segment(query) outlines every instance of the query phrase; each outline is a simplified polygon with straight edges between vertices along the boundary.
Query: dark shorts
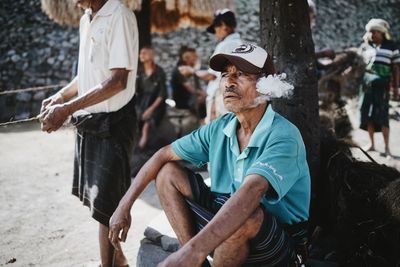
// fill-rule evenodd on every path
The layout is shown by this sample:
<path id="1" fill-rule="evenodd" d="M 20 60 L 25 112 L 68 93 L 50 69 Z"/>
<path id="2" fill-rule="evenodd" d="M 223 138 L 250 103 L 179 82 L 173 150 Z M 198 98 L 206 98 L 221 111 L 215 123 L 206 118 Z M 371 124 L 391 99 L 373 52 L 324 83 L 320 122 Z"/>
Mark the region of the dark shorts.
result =
<path id="1" fill-rule="evenodd" d="M 368 123 L 372 123 L 374 127 L 375 132 L 379 132 L 382 130 L 382 126 L 385 127 L 389 127 L 389 92 L 390 84 L 389 78 L 386 82 L 382 82 L 379 87 L 372 87 L 367 89 L 362 93 L 361 97 L 362 101 L 360 111 L 360 120 L 361 118 L 360 128 L 364 130 L 368 130 Z"/>
<path id="2" fill-rule="evenodd" d="M 249 254 L 244 266 L 294 266 L 295 262 L 297 258 L 294 241 L 275 218 L 267 212 L 261 204 L 264 215 L 264 219 L 260 229 L 257 235 L 249 241 Z M 214 216 L 224 204 L 229 199 L 230 195 L 224 194 L 214 194 L 204 182 L 202 177 L 198 174 L 196 174 L 189 170 L 187 170 L 189 180 L 194 198 L 194 201 L 186 200 L 192 212 L 196 222 L 196 229 L 198 233 Z"/>
<path id="3" fill-rule="evenodd" d="M 136 118 L 133 103 L 132 101 L 120 110 L 116 112 L 105 114 L 92 114 L 90 118 L 84 118 L 79 121 L 75 121 L 77 129 L 77 133 L 74 166 L 74 175 L 72 189 L 72 194 L 78 197 L 85 206 L 89 207 L 93 218 L 101 224 L 108 226 L 110 218 L 118 205 L 120 200 L 130 186 L 130 159 L 133 148 L 133 144 L 136 128 Z"/>

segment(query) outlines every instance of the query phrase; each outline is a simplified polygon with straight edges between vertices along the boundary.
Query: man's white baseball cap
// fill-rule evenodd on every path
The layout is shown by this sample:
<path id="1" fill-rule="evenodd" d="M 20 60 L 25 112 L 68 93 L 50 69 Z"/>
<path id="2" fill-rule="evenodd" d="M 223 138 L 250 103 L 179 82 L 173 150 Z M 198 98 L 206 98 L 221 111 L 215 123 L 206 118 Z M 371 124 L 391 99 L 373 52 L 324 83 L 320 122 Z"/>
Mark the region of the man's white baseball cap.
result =
<path id="1" fill-rule="evenodd" d="M 235 48 L 229 53 L 220 53 L 213 55 L 210 59 L 209 65 L 213 70 L 221 72 L 225 69 L 228 64 L 232 64 L 233 65 L 240 70 L 246 73 L 253 74 L 266 74 L 264 75 L 274 74 L 275 72 L 271 56 L 262 48 L 253 44 L 247 44 L 243 44 Z"/>

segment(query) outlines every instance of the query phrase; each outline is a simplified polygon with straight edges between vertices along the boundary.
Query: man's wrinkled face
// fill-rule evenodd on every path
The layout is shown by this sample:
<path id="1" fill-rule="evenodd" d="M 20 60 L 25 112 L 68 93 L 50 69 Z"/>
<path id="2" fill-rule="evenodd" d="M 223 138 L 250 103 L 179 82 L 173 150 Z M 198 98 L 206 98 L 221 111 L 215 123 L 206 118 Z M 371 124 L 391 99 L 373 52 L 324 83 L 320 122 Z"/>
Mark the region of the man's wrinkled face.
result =
<path id="1" fill-rule="evenodd" d="M 221 74 L 220 89 L 223 95 L 224 104 L 227 110 L 234 113 L 242 112 L 246 110 L 254 108 L 256 105 L 256 98 L 261 94 L 256 91 L 257 75 L 252 74 L 248 74 L 241 71 L 233 65 L 229 64 Z"/>

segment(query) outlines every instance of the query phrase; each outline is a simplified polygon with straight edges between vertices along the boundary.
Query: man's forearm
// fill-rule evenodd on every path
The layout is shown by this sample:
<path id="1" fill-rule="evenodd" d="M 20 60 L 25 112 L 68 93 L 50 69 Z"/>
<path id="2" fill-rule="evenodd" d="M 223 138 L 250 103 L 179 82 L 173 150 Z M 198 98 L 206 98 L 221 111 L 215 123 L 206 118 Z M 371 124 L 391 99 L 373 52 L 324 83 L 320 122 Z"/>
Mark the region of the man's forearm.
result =
<path id="1" fill-rule="evenodd" d="M 256 175 L 251 175 L 241 187 L 222 207 L 215 216 L 199 234 L 198 234 L 185 245 L 189 249 L 191 253 L 200 253 L 202 257 L 206 256 L 239 229 L 244 223 L 255 211 L 259 205 L 262 197 L 268 189 L 268 182 L 263 177 Z"/>
<path id="2" fill-rule="evenodd" d="M 103 101 L 108 99 L 125 89 L 127 80 L 128 72 L 123 72 L 121 73 L 113 73 L 112 76 L 100 84 L 96 86 L 86 93 L 70 101 L 65 104 L 69 109 L 71 114 L 78 110 L 97 104 Z"/>
<path id="3" fill-rule="evenodd" d="M 195 75 L 201 79 L 207 81 L 215 80 L 216 78 L 217 77 L 213 74 L 212 74 L 207 70 L 197 70 L 194 72 L 194 76 Z"/>
<path id="4" fill-rule="evenodd" d="M 58 92 L 61 95 L 64 102 L 68 101 L 74 97 L 78 94 L 78 88 L 77 83 L 78 77 L 76 76 L 72 81 Z"/>
<path id="5" fill-rule="evenodd" d="M 167 162 L 172 161 L 181 160 L 173 151 L 171 145 L 169 145 L 162 148 L 155 153 L 146 163 L 140 170 L 134 179 L 130 187 L 119 204 L 123 204 L 126 208 L 130 210 L 133 204 L 149 183 L 156 178 L 157 175 L 160 170 Z"/>

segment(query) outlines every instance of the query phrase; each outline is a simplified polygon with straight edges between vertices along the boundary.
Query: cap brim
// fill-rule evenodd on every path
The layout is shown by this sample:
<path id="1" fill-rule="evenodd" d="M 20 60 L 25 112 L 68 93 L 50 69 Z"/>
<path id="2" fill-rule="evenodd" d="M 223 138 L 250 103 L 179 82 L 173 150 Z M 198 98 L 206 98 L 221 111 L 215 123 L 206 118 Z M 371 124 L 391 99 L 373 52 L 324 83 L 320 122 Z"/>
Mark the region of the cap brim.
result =
<path id="1" fill-rule="evenodd" d="M 213 27 L 215 27 L 214 23 L 212 24 L 206 28 L 206 30 L 208 33 L 215 34 L 215 28 Z"/>
<path id="2" fill-rule="evenodd" d="M 258 74 L 262 73 L 262 69 L 249 62 L 241 57 L 225 54 L 217 54 L 211 58 L 209 64 L 211 68 L 212 69 L 216 71 L 222 72 L 228 64 L 232 64 L 240 70 L 246 73 L 253 74 Z"/>

